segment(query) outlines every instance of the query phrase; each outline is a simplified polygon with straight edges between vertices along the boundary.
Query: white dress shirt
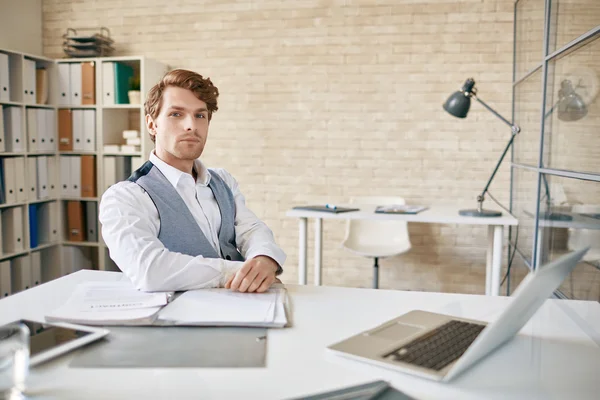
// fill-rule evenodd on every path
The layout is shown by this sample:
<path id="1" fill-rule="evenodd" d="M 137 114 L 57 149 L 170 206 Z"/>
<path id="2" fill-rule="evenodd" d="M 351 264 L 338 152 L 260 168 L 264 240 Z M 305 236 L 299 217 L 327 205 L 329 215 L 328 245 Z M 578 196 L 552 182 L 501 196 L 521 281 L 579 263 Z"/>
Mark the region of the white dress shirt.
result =
<path id="1" fill-rule="evenodd" d="M 148 291 L 171 291 L 223 286 L 229 277 L 242 266 L 243 262 L 189 255 L 169 251 L 158 238 L 160 223 L 158 212 L 151 198 L 137 183 L 124 181 L 111 186 L 102 197 L 99 209 L 99 219 L 102 226 L 102 236 L 109 249 L 110 256 L 138 289 Z M 212 175 L 198 158 L 193 165 L 198 179 L 165 163 L 152 152 L 149 158 L 179 193 L 207 239 L 221 255 L 218 236 L 221 224 L 220 210 L 211 190 L 208 186 Z M 212 173 L 217 173 L 232 191 L 236 208 L 235 223 L 236 245 L 246 260 L 262 255 L 271 257 L 282 267 L 287 255 L 276 245 L 272 231 L 246 207 L 244 198 L 235 179 L 224 169 L 213 169 Z"/>

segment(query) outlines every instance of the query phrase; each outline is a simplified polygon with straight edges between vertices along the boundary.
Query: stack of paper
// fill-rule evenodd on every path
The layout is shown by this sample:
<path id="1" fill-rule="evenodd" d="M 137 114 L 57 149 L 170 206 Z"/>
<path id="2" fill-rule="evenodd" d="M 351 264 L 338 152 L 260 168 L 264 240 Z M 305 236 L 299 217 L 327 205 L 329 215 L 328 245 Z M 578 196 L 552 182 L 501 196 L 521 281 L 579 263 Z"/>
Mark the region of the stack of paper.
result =
<path id="1" fill-rule="evenodd" d="M 287 321 L 285 309 L 286 293 L 285 289 L 273 288 L 264 293 L 241 293 L 232 291 L 228 289 L 207 289 L 187 291 L 170 303 L 159 312 L 158 318 L 159 322 L 177 325 L 208 326 L 249 326 L 272 327 L 282 327 L 286 325 Z"/>
<path id="2" fill-rule="evenodd" d="M 88 282 L 79 284 L 67 302 L 62 306 L 45 316 L 47 321 L 66 322 L 93 325 L 149 325 L 153 323 L 160 308 L 167 304 L 171 293 L 149 293 L 137 291 L 129 281 L 118 281 L 116 282 Z"/>

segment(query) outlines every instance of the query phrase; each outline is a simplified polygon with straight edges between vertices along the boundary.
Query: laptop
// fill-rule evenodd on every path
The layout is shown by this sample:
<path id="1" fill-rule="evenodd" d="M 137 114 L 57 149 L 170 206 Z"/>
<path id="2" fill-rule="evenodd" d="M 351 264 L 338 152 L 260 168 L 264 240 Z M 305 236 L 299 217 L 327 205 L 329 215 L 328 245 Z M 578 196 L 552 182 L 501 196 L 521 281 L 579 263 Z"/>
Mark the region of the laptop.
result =
<path id="1" fill-rule="evenodd" d="M 478 361 L 515 336 L 533 315 L 560 285 L 571 272 L 590 247 L 569 253 L 529 273 L 514 292 L 512 301 L 497 319 L 490 323 L 417 310 L 408 313 L 337 343 L 331 345 L 327 348 L 336 354 L 415 375 L 439 381 L 449 381 L 472 366 Z"/>

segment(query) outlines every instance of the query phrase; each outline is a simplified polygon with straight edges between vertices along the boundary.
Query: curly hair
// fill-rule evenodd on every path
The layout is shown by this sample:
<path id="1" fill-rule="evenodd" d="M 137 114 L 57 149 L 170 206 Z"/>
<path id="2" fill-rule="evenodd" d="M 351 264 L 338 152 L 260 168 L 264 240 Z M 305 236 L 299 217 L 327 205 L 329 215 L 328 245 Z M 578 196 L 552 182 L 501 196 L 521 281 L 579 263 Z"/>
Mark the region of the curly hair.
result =
<path id="1" fill-rule="evenodd" d="M 206 103 L 208 112 L 208 120 L 210 121 L 212 114 L 218 110 L 217 100 L 219 93 L 218 89 L 209 78 L 203 78 L 203 76 L 195 72 L 182 69 L 176 69 L 166 73 L 158 83 L 150 89 L 144 105 L 145 114 L 150 116 L 155 120 L 160 113 L 162 102 L 162 97 L 166 88 L 170 86 L 178 87 L 191 90 L 198 99 Z M 154 143 L 155 139 L 152 134 L 151 139 Z"/>

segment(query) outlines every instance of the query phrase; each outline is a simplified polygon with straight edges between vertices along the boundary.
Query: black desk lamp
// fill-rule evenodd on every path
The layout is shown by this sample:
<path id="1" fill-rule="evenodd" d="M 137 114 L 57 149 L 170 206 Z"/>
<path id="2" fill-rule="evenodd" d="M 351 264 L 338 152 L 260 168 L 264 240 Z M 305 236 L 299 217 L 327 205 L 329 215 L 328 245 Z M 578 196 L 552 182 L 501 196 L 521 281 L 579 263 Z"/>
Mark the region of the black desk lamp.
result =
<path id="1" fill-rule="evenodd" d="M 472 78 L 468 78 L 465 82 L 461 90 L 452 94 L 443 105 L 444 110 L 456 117 L 461 118 L 465 118 L 470 108 L 471 100 L 472 96 L 489 111 L 499 118 L 511 128 L 511 137 L 504 150 L 496 166 L 485 187 L 481 193 L 477 198 L 478 205 L 476 209 L 470 209 L 460 210 L 459 214 L 464 216 L 487 217 L 498 217 L 503 214 L 498 211 L 487 210 L 483 209 L 483 201 L 490 185 L 498 170 L 500 165 L 513 142 L 515 137 L 520 131 L 520 127 L 510 122 L 499 114 L 484 102 L 476 96 L 475 82 Z M 569 80 L 563 80 L 559 92 L 559 102 L 549 111 L 548 115 L 553 111 L 555 107 L 558 107 L 558 119 L 565 121 L 574 121 L 583 118 L 587 113 L 587 108 L 581 98 L 575 91 Z M 559 220 L 567 220 L 572 217 L 567 215 L 556 213 L 552 213 L 548 207 L 547 215 L 548 219 Z M 543 176 L 546 192 L 546 198 L 549 205 L 550 199 L 548 185 L 545 176 Z"/>
<path id="2" fill-rule="evenodd" d="M 515 137 L 520 131 L 520 127 L 511 123 L 499 114 L 484 102 L 476 96 L 475 81 L 469 77 L 464 84 L 461 90 L 452 94 L 444 104 L 442 108 L 452 115 L 459 118 L 465 118 L 470 108 L 471 100 L 472 96 L 487 109 L 510 127 L 512 132 L 511 137 L 502 154 L 496 166 L 485 187 L 481 193 L 477 198 L 478 205 L 476 209 L 468 209 L 460 210 L 459 214 L 464 216 L 485 217 L 498 217 L 502 215 L 502 212 L 483 209 L 483 201 L 490 185 L 498 170 L 500 165 L 513 142 Z"/>

